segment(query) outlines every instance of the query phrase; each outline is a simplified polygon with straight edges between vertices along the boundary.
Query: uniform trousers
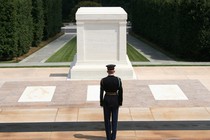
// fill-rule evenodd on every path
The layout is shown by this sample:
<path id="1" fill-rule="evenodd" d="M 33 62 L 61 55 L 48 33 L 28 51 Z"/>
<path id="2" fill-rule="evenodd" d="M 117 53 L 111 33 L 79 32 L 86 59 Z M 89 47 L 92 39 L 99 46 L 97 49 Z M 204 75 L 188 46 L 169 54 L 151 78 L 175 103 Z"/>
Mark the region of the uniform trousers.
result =
<path id="1" fill-rule="evenodd" d="M 112 107 L 104 105 L 103 109 L 104 111 L 104 118 L 105 124 L 106 134 L 107 140 L 114 140 L 116 139 L 117 127 L 118 117 L 118 113 L 119 107 Z M 112 120 L 110 123 L 110 118 L 112 118 Z"/>

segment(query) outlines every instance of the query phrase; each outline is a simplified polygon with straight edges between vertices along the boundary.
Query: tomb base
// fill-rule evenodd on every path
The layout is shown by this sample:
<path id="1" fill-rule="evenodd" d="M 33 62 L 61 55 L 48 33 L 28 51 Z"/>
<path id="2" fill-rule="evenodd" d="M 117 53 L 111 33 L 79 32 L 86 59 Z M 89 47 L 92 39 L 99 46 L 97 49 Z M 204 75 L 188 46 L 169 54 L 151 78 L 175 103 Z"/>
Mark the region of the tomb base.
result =
<path id="1" fill-rule="evenodd" d="M 75 58 L 70 67 L 69 76 L 68 74 L 68 79 L 81 80 L 99 80 L 102 78 L 107 76 L 107 70 L 106 65 L 109 64 L 114 64 L 116 65 L 115 70 L 115 76 L 117 76 L 125 80 L 136 79 L 136 76 L 132 66 L 128 58 L 127 59 L 127 60 L 123 62 L 122 61 L 118 62 L 120 61 L 94 61 L 82 62 L 78 62 L 75 56 Z"/>

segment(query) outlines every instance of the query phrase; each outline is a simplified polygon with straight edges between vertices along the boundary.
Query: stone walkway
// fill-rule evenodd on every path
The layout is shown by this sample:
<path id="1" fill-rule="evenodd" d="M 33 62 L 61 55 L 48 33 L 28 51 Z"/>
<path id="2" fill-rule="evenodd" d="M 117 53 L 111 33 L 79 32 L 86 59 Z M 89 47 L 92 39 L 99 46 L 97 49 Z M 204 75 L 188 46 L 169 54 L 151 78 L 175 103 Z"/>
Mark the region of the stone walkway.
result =
<path id="1" fill-rule="evenodd" d="M 127 35 L 127 42 L 133 46 L 136 47 L 137 50 L 142 54 L 151 62 L 175 62 L 175 61 L 164 54 L 156 50 L 150 46 L 141 41 L 130 35 Z"/>

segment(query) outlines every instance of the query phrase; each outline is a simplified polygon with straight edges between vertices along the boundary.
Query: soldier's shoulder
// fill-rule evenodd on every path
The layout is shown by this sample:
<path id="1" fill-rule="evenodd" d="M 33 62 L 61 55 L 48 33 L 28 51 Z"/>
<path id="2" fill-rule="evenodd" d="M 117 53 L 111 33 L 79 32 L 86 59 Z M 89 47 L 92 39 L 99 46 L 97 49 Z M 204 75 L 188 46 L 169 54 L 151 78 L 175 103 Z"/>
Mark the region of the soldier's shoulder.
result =
<path id="1" fill-rule="evenodd" d="M 121 78 L 117 76 L 114 76 L 118 79 L 121 80 Z"/>
<path id="2" fill-rule="evenodd" d="M 102 79 L 101 77 L 101 81 L 105 80 L 106 78 L 107 80 L 107 77 L 103 77 Z"/>

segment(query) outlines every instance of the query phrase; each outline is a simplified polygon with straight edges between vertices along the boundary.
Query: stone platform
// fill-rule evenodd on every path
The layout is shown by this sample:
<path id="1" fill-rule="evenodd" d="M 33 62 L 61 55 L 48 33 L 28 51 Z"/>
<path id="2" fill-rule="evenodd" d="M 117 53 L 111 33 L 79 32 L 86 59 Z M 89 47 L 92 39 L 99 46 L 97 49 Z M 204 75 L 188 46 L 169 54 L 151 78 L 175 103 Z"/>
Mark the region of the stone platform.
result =
<path id="1" fill-rule="evenodd" d="M 16 69 L 4 68 L 0 70 L 0 102 L 0 139 L 5 140 L 38 140 L 36 139 L 49 140 L 67 139 L 76 140 L 80 139 L 89 140 L 105 140 L 105 134 L 103 124 L 103 116 L 102 109 L 99 105 L 97 92 L 93 93 L 97 96 L 90 97 L 89 95 L 98 88 L 99 80 L 67 80 L 67 76 L 69 68 L 20 68 Z M 117 140 L 196 140 L 206 140 L 210 139 L 210 130 L 209 126 L 210 114 L 210 67 L 194 67 L 133 67 L 137 75 L 137 80 L 123 80 L 124 94 L 124 100 L 123 105 L 120 109 L 119 120 L 119 128 Z M 42 93 L 48 95 L 53 94 L 52 98 L 45 98 L 48 100 L 42 101 L 36 96 L 37 100 L 30 101 L 27 99 L 18 101 L 25 92 L 30 98 L 32 93 Z M 158 96 L 166 93 L 172 93 L 171 96 Z M 32 88 L 33 90 L 28 90 L 28 87 Z M 161 87 L 160 91 L 157 87 Z"/>

